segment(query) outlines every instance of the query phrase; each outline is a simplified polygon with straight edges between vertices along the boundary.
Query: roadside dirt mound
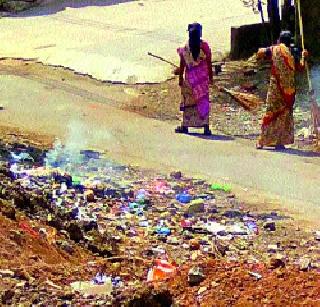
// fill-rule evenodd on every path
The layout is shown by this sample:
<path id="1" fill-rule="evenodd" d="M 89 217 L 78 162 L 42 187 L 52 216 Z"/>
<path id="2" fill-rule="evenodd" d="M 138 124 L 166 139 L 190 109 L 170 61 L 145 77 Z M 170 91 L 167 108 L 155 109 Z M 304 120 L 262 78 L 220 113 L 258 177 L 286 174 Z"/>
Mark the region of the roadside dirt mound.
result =
<path id="1" fill-rule="evenodd" d="M 77 270 L 78 275 L 82 273 L 82 267 L 84 268 L 86 263 L 93 257 L 88 253 L 75 245 L 72 246 L 72 253 L 69 253 L 53 243 L 50 244 L 46 239 L 40 237 L 38 232 L 33 230 L 42 227 L 42 225 L 28 220 L 18 221 L 14 221 L 7 218 L 0 214 L 0 270 L 10 270 L 23 279 L 28 280 L 31 278 L 50 279 L 59 274 L 62 283 L 64 277 L 71 271 Z"/>
<path id="2" fill-rule="evenodd" d="M 191 266 L 185 266 L 174 280 L 169 281 L 165 287 L 161 286 L 159 293 L 168 290 L 176 303 L 180 306 L 270 306 L 296 306 L 302 304 L 308 306 L 320 306 L 320 286 L 319 282 L 320 274 L 316 272 L 304 272 L 292 267 L 278 268 L 273 270 L 263 266 L 256 266 L 247 264 L 229 263 L 223 260 L 211 260 L 207 262 L 198 265 L 203 269 L 205 280 L 195 286 L 188 285 L 188 273 Z"/>

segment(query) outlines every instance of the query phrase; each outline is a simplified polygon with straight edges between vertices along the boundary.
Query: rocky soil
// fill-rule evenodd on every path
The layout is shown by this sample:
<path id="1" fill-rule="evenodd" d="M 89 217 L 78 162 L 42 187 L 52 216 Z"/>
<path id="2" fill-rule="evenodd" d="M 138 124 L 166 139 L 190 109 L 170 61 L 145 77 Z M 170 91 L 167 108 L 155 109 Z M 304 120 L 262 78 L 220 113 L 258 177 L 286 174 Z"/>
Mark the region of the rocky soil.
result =
<path id="1" fill-rule="evenodd" d="M 1 141 L 0 204 L 0 272 L 1 278 L 0 287 L 2 304 L 50 305 L 54 304 L 79 305 L 178 306 L 253 306 L 262 303 L 266 306 L 293 305 L 306 304 L 310 306 L 318 306 L 320 302 L 319 276 L 320 272 L 320 232 L 313 228 L 303 229 L 284 212 L 278 212 L 260 205 L 253 207 L 239 201 L 232 191 L 232 187 L 185 176 L 178 171 L 167 175 L 120 165 L 106 159 L 101 153 L 91 151 L 69 153 L 57 146 L 49 148 L 43 141 L 10 135 Z M 72 286 L 73 282 L 89 283 L 98 276 L 110 278 L 112 292 L 102 289 L 99 294 L 77 290 Z M 67 167 L 74 173 L 76 166 L 70 161 L 83 155 L 81 175 L 86 177 L 85 183 L 79 177 L 79 173 L 71 175 L 64 173 Z M 150 275 L 151 269 L 157 270 L 161 264 L 170 269 L 165 275 Z M 48 164 L 46 169 L 41 168 L 45 160 Z M 105 175 L 106 164 L 109 176 Z M 77 214 L 75 208 L 81 208 Z"/>

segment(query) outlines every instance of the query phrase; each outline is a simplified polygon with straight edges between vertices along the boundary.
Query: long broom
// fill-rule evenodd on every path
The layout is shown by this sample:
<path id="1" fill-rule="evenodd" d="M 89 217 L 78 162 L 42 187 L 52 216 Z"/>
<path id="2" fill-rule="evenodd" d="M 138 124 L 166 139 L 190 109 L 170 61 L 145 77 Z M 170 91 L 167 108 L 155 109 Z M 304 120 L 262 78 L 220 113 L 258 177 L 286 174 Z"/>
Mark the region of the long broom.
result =
<path id="1" fill-rule="evenodd" d="M 309 90 L 309 98 L 311 107 L 312 129 L 312 133 L 316 135 L 318 141 L 319 143 L 320 135 L 320 109 L 317 103 L 314 91 L 310 74 L 310 70 L 307 61 L 305 61 L 305 63 L 307 74 Z M 297 0 L 298 13 L 299 19 L 299 26 L 301 38 L 302 48 L 304 51 L 305 49 L 304 33 L 303 26 L 303 21 L 301 11 L 301 5 L 300 0 Z"/>
<path id="2" fill-rule="evenodd" d="M 241 92 L 237 92 L 220 86 L 219 85 L 218 90 L 227 94 L 233 98 L 238 104 L 246 110 L 249 111 L 253 111 L 257 109 L 263 102 L 260 98 L 255 95 Z M 179 67 L 175 64 L 171 62 L 160 56 L 152 54 L 151 52 L 148 52 L 148 55 L 152 57 L 156 58 L 171 65 L 171 66 L 175 67 L 175 72 L 174 70 L 175 75 L 179 75 Z"/>

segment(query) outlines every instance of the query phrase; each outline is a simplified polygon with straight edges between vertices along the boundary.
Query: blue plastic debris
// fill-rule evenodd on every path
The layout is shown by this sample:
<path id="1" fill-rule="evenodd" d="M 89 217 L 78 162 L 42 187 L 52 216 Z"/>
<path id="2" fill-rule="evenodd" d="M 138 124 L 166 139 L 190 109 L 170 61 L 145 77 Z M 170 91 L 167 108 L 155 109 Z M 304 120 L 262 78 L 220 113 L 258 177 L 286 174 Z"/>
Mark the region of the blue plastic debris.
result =
<path id="1" fill-rule="evenodd" d="M 176 198 L 180 203 L 184 203 L 185 204 L 190 203 L 191 199 L 192 201 L 192 196 L 186 193 L 182 193 L 184 194 L 178 194 L 176 197 Z"/>
<path id="2" fill-rule="evenodd" d="M 156 228 L 156 233 L 159 235 L 164 235 L 166 236 L 171 234 L 171 230 L 167 227 L 159 226 L 157 227 Z"/>

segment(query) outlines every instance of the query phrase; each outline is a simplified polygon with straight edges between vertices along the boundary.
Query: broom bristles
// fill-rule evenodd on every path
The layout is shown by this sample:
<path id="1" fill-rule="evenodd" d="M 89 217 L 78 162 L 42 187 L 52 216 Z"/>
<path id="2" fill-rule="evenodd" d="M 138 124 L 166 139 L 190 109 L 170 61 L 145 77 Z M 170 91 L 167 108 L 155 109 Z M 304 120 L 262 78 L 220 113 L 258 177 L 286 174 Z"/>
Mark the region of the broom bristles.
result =
<path id="1" fill-rule="evenodd" d="M 259 106 L 263 104 L 263 102 L 260 97 L 257 96 L 253 94 L 246 93 L 233 91 L 222 87 L 221 90 L 226 93 L 230 95 L 235 101 L 239 103 L 239 105 L 243 107 L 246 111 L 255 111 Z"/>

